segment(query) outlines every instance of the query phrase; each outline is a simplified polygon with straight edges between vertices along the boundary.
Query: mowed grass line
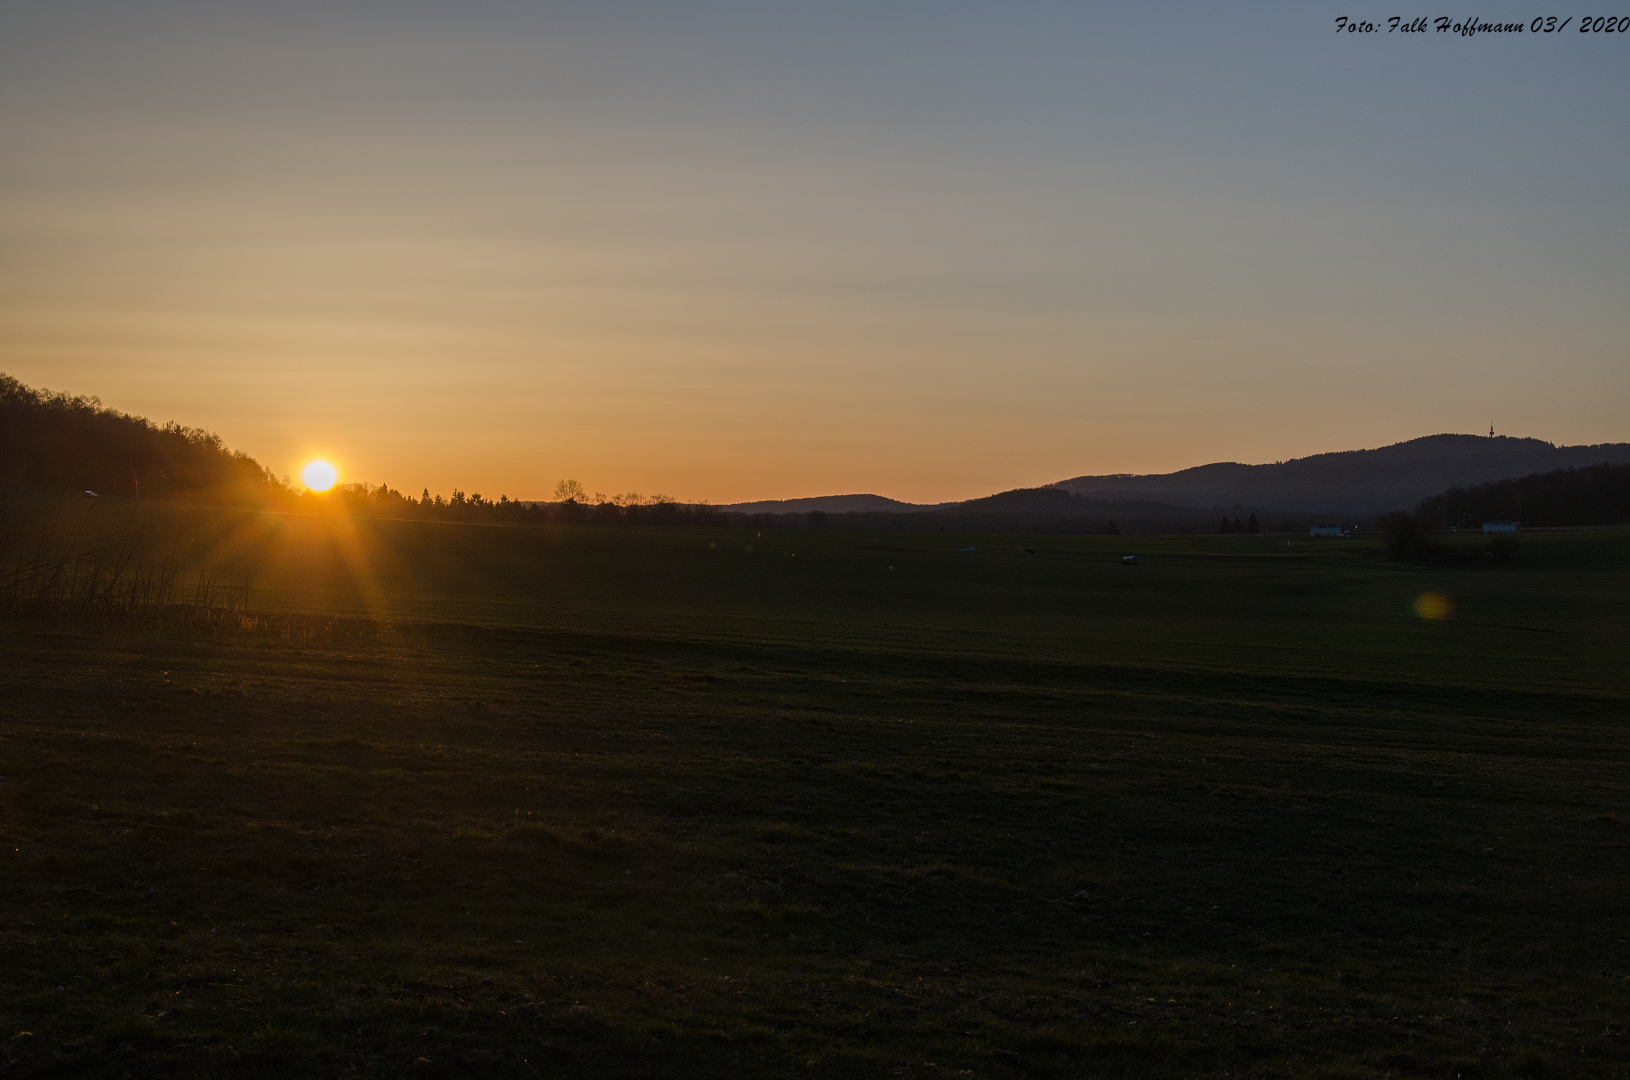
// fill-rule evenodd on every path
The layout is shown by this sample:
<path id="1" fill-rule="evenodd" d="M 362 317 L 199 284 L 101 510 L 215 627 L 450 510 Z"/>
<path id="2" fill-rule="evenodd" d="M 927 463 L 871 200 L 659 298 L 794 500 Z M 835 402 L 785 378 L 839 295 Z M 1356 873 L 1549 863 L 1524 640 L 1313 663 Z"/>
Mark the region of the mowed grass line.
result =
<path id="1" fill-rule="evenodd" d="M 1466 685 L 1465 667 L 1443 682 L 1162 667 L 888 645 L 876 635 L 789 645 L 774 623 L 731 641 L 677 635 L 662 622 L 631 636 L 444 627 L 368 651 L 9 626 L 0 633 L 8 693 L 0 708 L 0 789 L 12 865 L 3 887 L 6 1063 L 16 1075 L 368 1075 L 420 1070 L 427 1075 L 1129 1075 L 1621 1075 L 1626 1058 L 1624 702 L 1612 686 L 1515 693 Z"/>

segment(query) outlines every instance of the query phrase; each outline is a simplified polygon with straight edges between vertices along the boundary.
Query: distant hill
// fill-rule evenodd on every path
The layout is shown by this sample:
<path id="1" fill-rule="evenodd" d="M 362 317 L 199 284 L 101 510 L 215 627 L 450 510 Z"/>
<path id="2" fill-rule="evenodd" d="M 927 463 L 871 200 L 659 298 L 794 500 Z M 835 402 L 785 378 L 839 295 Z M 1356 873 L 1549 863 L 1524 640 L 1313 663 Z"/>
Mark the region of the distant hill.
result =
<path id="1" fill-rule="evenodd" d="M 1416 514 L 1422 519 L 1433 524 L 1471 525 L 1490 520 L 1516 520 L 1527 526 L 1577 526 L 1630 524 L 1630 465 L 1600 465 L 1565 469 L 1466 487 L 1456 487 L 1422 501 Z"/>
<path id="2" fill-rule="evenodd" d="M 956 504 L 915 504 L 903 502 L 872 494 L 851 494 L 783 500 L 772 500 L 724 505 L 716 509 L 731 513 L 753 514 L 766 513 L 774 514 L 803 513 L 818 511 L 826 513 L 919 512 L 933 510 L 938 506 Z"/>
<path id="3" fill-rule="evenodd" d="M 746 504 L 757 508 L 749 514 L 735 507 L 722 507 L 732 521 L 742 525 L 763 514 L 775 528 L 802 527 L 944 532 L 1060 534 L 1113 532 L 1156 533 L 1212 531 L 1216 521 L 1212 511 L 1178 507 L 1148 500 L 1101 500 L 1078 495 L 1053 487 L 1010 490 L 979 499 L 928 506 L 909 504 L 872 496 L 854 496 Z M 840 501 L 854 499 L 879 509 L 839 510 L 831 507 L 857 504 Z"/>
<path id="4" fill-rule="evenodd" d="M 1630 463 L 1630 443 L 1560 447 L 1538 439 L 1444 434 L 1424 437 L 1376 449 L 1329 453 L 1272 464 L 1214 463 L 1166 474 L 1081 476 L 1052 485 L 1063 490 L 1106 500 L 1153 500 L 1188 507 L 1257 507 L 1286 512 L 1374 513 L 1415 506 L 1421 500 L 1449 489 L 1572 467 L 1610 463 Z"/>
<path id="5" fill-rule="evenodd" d="M 1050 516 L 1060 518 L 1112 518 L 1118 515 L 1170 519 L 1194 517 L 1190 509 L 1148 499 L 1122 499 L 1108 500 L 1089 497 L 1054 487 L 1042 487 L 1012 490 L 959 503 L 944 504 L 929 511 L 938 516 L 998 515 L 1009 514 Z"/>
<path id="6" fill-rule="evenodd" d="M 731 514 L 932 514 L 984 519 L 1017 514 L 1029 519 L 1128 518 L 1150 521 L 1201 520 L 1189 511 L 1257 509 L 1277 515 L 1369 515 L 1413 506 L 1447 490 L 1562 469 L 1609 463 L 1630 463 L 1630 443 L 1561 447 L 1538 439 L 1445 434 L 1424 437 L 1377 449 L 1327 453 L 1273 464 L 1214 463 L 1166 474 L 1081 476 L 1042 488 L 1019 489 L 961 502 L 916 505 L 868 493 L 735 504 L 718 508 Z"/>

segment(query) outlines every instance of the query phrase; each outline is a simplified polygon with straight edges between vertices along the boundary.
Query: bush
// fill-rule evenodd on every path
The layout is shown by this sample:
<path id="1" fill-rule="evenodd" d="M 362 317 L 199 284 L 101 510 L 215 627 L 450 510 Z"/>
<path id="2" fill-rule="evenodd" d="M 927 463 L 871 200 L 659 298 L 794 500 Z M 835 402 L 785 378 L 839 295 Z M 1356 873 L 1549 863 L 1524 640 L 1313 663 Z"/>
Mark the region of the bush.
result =
<path id="1" fill-rule="evenodd" d="M 1390 561 L 1405 562 L 1416 562 L 1427 561 L 1438 554 L 1437 545 L 1433 543 L 1424 524 L 1416 517 L 1403 510 L 1384 515 L 1380 522 L 1384 537 L 1385 558 Z"/>

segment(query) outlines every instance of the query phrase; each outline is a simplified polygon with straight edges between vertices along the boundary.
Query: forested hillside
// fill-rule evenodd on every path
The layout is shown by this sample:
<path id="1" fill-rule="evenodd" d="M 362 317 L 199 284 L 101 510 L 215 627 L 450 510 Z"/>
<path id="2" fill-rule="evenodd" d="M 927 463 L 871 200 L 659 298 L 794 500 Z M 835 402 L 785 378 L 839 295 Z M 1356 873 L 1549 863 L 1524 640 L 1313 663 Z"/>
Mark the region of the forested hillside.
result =
<path id="1" fill-rule="evenodd" d="M 1053 485 L 1097 499 L 1150 499 L 1183 506 L 1201 507 L 1238 505 L 1291 512 L 1376 513 L 1411 505 L 1454 486 L 1476 485 L 1558 469 L 1630 461 L 1630 443 L 1562 447 L 1538 439 L 1445 434 L 1424 437 L 1376 449 L 1328 453 L 1271 464 L 1216 463 L 1160 475 L 1082 476 Z"/>
<path id="2" fill-rule="evenodd" d="M 1466 525 L 1491 520 L 1515 520 L 1534 527 L 1630 524 L 1630 465 L 1605 463 L 1581 468 L 1569 468 L 1465 487 L 1456 487 L 1421 501 L 1416 516 L 1429 524 Z"/>
<path id="3" fill-rule="evenodd" d="M 126 496 L 217 501 L 263 501 L 287 493 L 269 471 L 245 453 L 229 450 L 216 434 L 172 423 L 160 426 L 145 418 L 103 407 L 98 399 L 31 389 L 9 375 L 0 374 L 0 477 L 46 486 Z"/>

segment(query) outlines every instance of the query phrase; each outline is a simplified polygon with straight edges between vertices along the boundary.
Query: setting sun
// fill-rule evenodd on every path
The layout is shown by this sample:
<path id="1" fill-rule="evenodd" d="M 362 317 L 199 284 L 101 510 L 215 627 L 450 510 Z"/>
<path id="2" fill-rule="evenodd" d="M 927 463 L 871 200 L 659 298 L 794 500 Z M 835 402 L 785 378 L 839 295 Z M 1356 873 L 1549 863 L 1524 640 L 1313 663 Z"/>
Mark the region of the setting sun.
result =
<path id="1" fill-rule="evenodd" d="M 333 465 L 326 461 L 316 460 L 307 464 L 302 471 L 302 479 L 309 490 L 316 492 L 326 491 L 333 487 L 337 481 L 337 471 Z"/>

